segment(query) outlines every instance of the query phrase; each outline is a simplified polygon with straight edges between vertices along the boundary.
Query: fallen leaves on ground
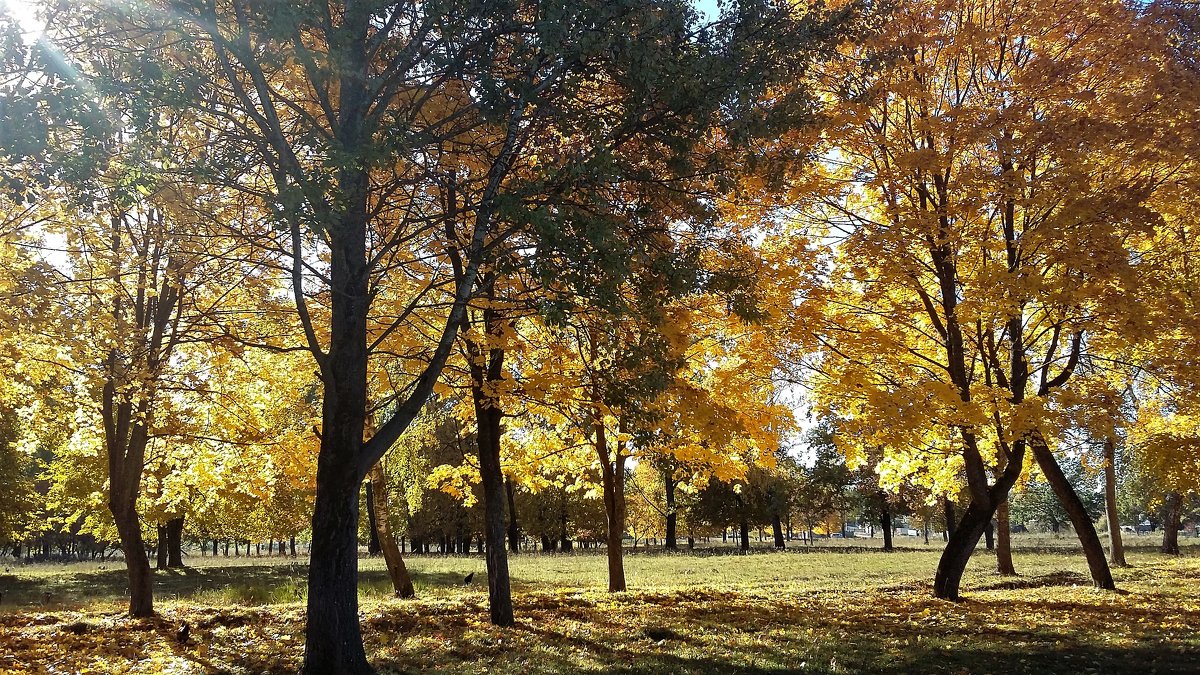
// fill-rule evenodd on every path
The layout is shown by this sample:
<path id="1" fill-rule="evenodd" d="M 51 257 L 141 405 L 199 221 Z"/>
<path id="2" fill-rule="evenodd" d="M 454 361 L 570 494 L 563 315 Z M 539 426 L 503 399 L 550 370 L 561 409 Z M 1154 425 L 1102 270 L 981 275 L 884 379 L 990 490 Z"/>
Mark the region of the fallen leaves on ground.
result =
<path id="1" fill-rule="evenodd" d="M 927 584 L 913 583 L 863 592 L 771 593 L 769 589 L 727 590 L 700 587 L 667 592 L 608 594 L 597 590 L 529 591 L 515 596 L 519 625 L 506 630 L 487 624 L 486 594 L 480 590 L 432 592 L 419 601 L 364 602 L 361 618 L 368 652 L 380 671 L 525 672 L 905 672 L 988 673 L 1094 672 L 1181 673 L 1200 672 L 1200 592 L 1194 585 L 1196 562 L 1129 570 L 1122 593 L 1096 591 L 1073 573 L 1000 580 L 983 584 L 965 601 L 954 603 L 932 599 Z M 142 620 L 126 618 L 115 605 L 105 611 L 24 612 L 0 615 L 0 673 L 286 673 L 298 670 L 303 654 L 303 606 L 296 604 L 254 608 L 215 608 L 168 602 L 157 618 Z M 174 635 L 183 620 L 192 626 L 188 644 L 177 644 Z"/>

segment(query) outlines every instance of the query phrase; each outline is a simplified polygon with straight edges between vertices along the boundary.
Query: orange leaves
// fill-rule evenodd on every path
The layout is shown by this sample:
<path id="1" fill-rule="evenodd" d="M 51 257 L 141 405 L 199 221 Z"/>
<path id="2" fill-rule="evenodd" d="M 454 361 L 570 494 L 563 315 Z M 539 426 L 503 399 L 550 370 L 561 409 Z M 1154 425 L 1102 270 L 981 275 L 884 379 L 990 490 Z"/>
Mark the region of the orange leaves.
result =
<path id="1" fill-rule="evenodd" d="M 1159 291 L 1140 282 L 1158 274 L 1143 264 L 1148 240 L 1167 223 L 1169 196 L 1188 176 L 1180 170 L 1193 160 L 1168 130 L 1197 123 L 1194 95 L 1157 86 L 1168 48 L 1160 30 L 1120 2 L 1078 3 L 1026 0 L 1000 5 L 969 0 L 913 0 L 899 4 L 878 32 L 862 42 L 843 44 L 843 59 L 833 60 L 816 78 L 829 102 L 823 166 L 827 189 L 815 189 L 819 202 L 799 202 L 796 227 L 839 233 L 820 300 L 819 358 L 810 381 L 822 412 L 836 418 L 851 458 L 878 447 L 888 455 L 884 475 L 920 474 L 946 461 L 946 451 L 971 435 L 987 465 L 999 461 L 1002 448 L 1037 430 L 1048 435 L 1075 423 L 1100 432 L 1116 427 L 1112 387 L 1077 380 L 1073 344 L 1085 355 L 1153 338 L 1167 323 L 1145 309 Z M 878 57 L 879 67 L 862 67 Z"/>

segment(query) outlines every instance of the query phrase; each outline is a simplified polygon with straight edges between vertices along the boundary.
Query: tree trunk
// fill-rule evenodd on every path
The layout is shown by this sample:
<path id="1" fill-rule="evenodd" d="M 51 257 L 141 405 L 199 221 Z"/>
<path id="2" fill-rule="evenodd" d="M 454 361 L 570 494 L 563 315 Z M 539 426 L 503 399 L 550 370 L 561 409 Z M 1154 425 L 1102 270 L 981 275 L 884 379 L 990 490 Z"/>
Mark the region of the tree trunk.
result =
<path id="1" fill-rule="evenodd" d="M 388 491 L 385 473 L 381 462 L 376 462 L 369 473 L 368 494 L 371 498 L 376 518 L 377 537 L 393 587 L 396 596 L 402 598 L 415 598 L 415 590 L 401 553 L 391 529 L 390 506 L 388 502 Z"/>
<path id="2" fill-rule="evenodd" d="M 311 532 L 304 670 L 308 674 L 351 675 L 371 672 L 364 650 L 358 616 L 358 535 L 361 485 L 365 471 L 358 468 L 363 446 L 367 411 L 367 350 L 366 303 L 369 296 L 365 255 L 366 229 L 365 203 L 351 195 L 347 213 L 330 227 L 331 276 L 329 346 L 321 371 L 323 386 L 322 419 Z M 344 179 L 352 191 L 365 190 L 366 175 L 355 172 Z"/>
<path id="3" fill-rule="evenodd" d="M 953 537 L 955 533 L 957 525 L 957 520 L 954 503 L 947 497 L 943 497 L 943 505 L 944 517 L 946 524 L 945 532 L 948 539 Z"/>
<path id="4" fill-rule="evenodd" d="M 157 535 L 156 550 L 156 569 L 161 570 L 167 569 L 168 562 L 167 547 L 167 527 L 163 524 L 159 524 L 156 528 Z"/>
<path id="5" fill-rule="evenodd" d="M 181 568 L 185 566 L 182 557 L 182 537 L 185 521 L 184 516 L 178 516 L 168 521 L 166 525 L 168 558 L 167 565 L 170 568 Z"/>
<path id="6" fill-rule="evenodd" d="M 1110 547 L 1109 561 L 1111 565 L 1118 567 L 1126 567 L 1127 563 L 1125 559 L 1118 509 L 1116 487 L 1115 445 L 1113 438 L 1106 438 L 1104 446 L 1105 464 L 1104 472 L 1105 476 L 1105 494 L 1106 516 L 1109 531 Z"/>
<path id="7" fill-rule="evenodd" d="M 154 614 L 150 565 L 137 509 L 148 439 L 146 426 L 151 418 L 150 404 L 145 398 L 135 407 L 131 401 L 121 399 L 117 394 L 115 376 L 111 374 L 103 386 L 102 405 L 108 466 L 109 489 L 108 507 L 113 518 L 127 566 L 130 617 L 148 617 Z M 114 351 L 109 363 L 110 372 L 118 368 Z"/>
<path id="8" fill-rule="evenodd" d="M 772 526 L 774 542 L 774 548 L 778 550 L 783 550 L 786 546 L 783 531 L 782 520 L 777 510 L 773 509 L 771 514 L 772 518 Z"/>
<path id="9" fill-rule="evenodd" d="M 351 461 L 338 461 L 338 457 L 322 452 L 318 459 L 317 492 L 312 523 L 312 536 L 308 583 L 305 665 L 305 672 L 314 675 L 318 673 L 345 674 L 369 673 L 358 617 L 357 560 L 357 537 L 359 517 L 359 479 Z M 332 440 L 335 430 L 326 426 L 323 444 Z M 361 425 L 355 435 L 361 439 Z"/>
<path id="10" fill-rule="evenodd" d="M 992 521 L 989 521 L 985 526 L 984 534 L 986 550 L 992 551 L 995 549 L 994 534 L 994 526 Z"/>
<path id="11" fill-rule="evenodd" d="M 675 482 L 672 467 L 669 466 L 663 470 L 664 479 L 666 510 L 665 537 L 664 549 L 673 551 L 678 549 L 677 542 L 677 516 L 675 504 Z"/>
<path id="12" fill-rule="evenodd" d="M 893 526 L 890 505 L 885 495 L 881 492 L 880 495 L 882 502 L 880 517 L 880 522 L 883 539 L 883 551 L 893 551 Z"/>
<path id="13" fill-rule="evenodd" d="M 373 556 L 381 554 L 382 550 L 379 533 L 379 528 L 377 522 L 377 514 L 375 506 L 374 486 L 373 467 L 371 480 L 365 483 L 365 500 L 368 519 L 368 538 L 367 551 L 368 555 Z"/>
<path id="14" fill-rule="evenodd" d="M 508 510 L 508 540 L 510 552 L 515 554 L 519 552 L 520 536 L 520 531 L 516 509 L 515 500 L 515 491 L 511 479 L 506 478 L 505 482 Z"/>
<path id="15" fill-rule="evenodd" d="M 961 580 L 969 559 L 983 532 L 987 522 L 991 520 L 993 509 L 981 504 L 977 499 L 972 499 L 960 520 L 953 529 L 942 555 L 935 575 L 934 588 L 935 597 L 953 600 L 958 599 Z"/>
<path id="16" fill-rule="evenodd" d="M 149 617 L 153 615 L 152 573 L 141 531 L 140 522 L 136 510 L 130 506 L 113 514 L 115 524 L 126 563 L 129 601 L 129 614 L 133 617 Z"/>
<path id="17" fill-rule="evenodd" d="M 737 503 L 739 514 L 739 547 L 741 551 L 746 552 L 750 550 L 748 517 L 746 511 L 746 507 L 743 497 L 739 494 L 737 497 Z"/>
<path id="18" fill-rule="evenodd" d="M 1165 500 L 1165 511 L 1163 525 L 1163 532 L 1162 553 L 1170 555 L 1180 555 L 1178 537 L 1181 524 L 1180 523 L 1184 500 L 1181 494 L 1177 492 L 1169 492 Z"/>
<path id="19" fill-rule="evenodd" d="M 997 573 L 1003 576 L 1015 576 L 1016 572 L 1013 562 L 1011 547 L 1011 531 L 1008 500 L 1004 499 L 998 506 L 996 511 L 997 531 L 996 553 L 997 561 Z"/>
<path id="20" fill-rule="evenodd" d="M 603 419 L 598 413 L 594 424 L 594 440 L 596 451 L 601 461 L 603 492 L 607 526 L 606 539 L 609 592 L 623 592 L 627 590 L 623 564 L 623 540 L 626 512 L 624 489 L 625 470 L 624 465 L 625 458 L 619 441 L 610 451 Z"/>
<path id="21" fill-rule="evenodd" d="M 506 544 L 506 516 L 505 509 L 506 493 L 500 455 L 502 412 L 497 401 L 484 390 L 484 376 L 488 382 L 500 381 L 503 355 L 502 350 L 494 349 L 489 352 L 487 372 L 479 365 L 472 366 L 478 386 L 472 387 L 477 424 L 477 446 L 480 465 L 479 469 L 484 495 L 484 535 L 486 543 L 486 564 L 488 575 L 490 619 L 495 626 L 510 626 L 514 624 L 514 616 Z M 488 321 L 489 331 L 493 328 Z"/>
<path id="22" fill-rule="evenodd" d="M 971 556 L 986 526 L 991 520 L 998 506 L 1004 502 L 1020 474 L 1026 450 L 1026 442 L 1022 439 L 1013 443 L 1004 469 L 1000 472 L 992 486 L 986 486 L 986 473 L 982 465 L 977 463 L 974 471 L 968 472 L 969 483 L 973 484 L 971 492 L 972 498 L 957 525 L 947 525 L 954 530 L 954 534 L 950 536 L 939 560 L 934 582 L 934 594 L 936 598 L 958 600 L 961 580 Z M 976 452 L 974 435 L 964 434 L 964 442 L 972 452 Z"/>
<path id="23" fill-rule="evenodd" d="M 1030 445 L 1039 467 L 1067 512 L 1083 547 L 1091 574 L 1094 586 L 1102 589 L 1115 590 L 1115 584 L 1102 546 L 1090 516 L 1042 437 L 1036 431 L 1030 440 Z"/>
<path id="24" fill-rule="evenodd" d="M 501 462 L 502 410 L 491 386 L 503 380 L 504 351 L 501 347 L 483 345 L 465 338 L 469 358 L 472 381 L 472 395 L 477 425 L 477 445 L 481 483 L 483 489 L 485 556 L 488 575 L 490 619 L 495 626 L 512 626 L 514 622 L 506 544 L 507 517 L 505 511 L 507 492 Z M 480 310 L 483 332 L 488 336 L 501 336 L 505 325 L 494 306 L 488 306 Z M 480 280 L 488 301 L 495 299 L 495 273 L 490 273 Z"/>
<path id="25" fill-rule="evenodd" d="M 150 565 L 136 506 L 143 472 L 146 442 L 145 427 L 128 418 L 133 412 L 133 406 L 126 402 L 116 403 L 115 387 L 110 380 L 104 387 L 105 400 L 104 405 L 107 449 L 109 458 L 109 510 L 113 517 L 127 569 L 130 617 L 148 617 L 154 614 Z M 114 419 L 118 428 L 114 436 L 119 436 L 132 425 L 132 436 L 124 447 L 109 438 L 112 430 L 107 422 Z"/>

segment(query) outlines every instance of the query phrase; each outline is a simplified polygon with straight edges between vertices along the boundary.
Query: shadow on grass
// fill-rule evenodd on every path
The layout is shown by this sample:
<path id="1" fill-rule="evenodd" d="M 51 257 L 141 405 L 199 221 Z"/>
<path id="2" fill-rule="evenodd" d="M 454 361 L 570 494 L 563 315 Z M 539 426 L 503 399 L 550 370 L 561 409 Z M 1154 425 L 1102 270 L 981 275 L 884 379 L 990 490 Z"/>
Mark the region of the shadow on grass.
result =
<path id="1" fill-rule="evenodd" d="M 376 650 L 374 660 L 384 673 L 431 669 L 437 672 L 513 672 L 546 673 L 593 671 L 620 673 L 856 673 L 1200 673 L 1200 643 L 1186 631 L 1157 629 L 1170 619 L 1176 627 L 1200 625 L 1200 613 L 1171 607 L 1115 606 L 1066 601 L 972 601 L 954 605 L 924 597 L 843 597 L 810 603 L 791 595 L 775 601 L 729 593 L 700 593 L 619 596 L 615 603 L 544 594 L 518 599 L 518 626 L 505 630 L 473 624 L 464 606 L 426 626 L 423 618 L 378 619 L 367 630 L 386 632 L 394 624 L 405 637 L 435 633 L 439 641 L 432 650 Z M 1123 645 L 1110 644 L 1109 638 L 1123 636 Z M 375 640 L 386 643 L 390 637 L 376 634 Z"/>
<path id="2" fill-rule="evenodd" d="M 155 599 L 203 600 L 216 595 L 227 601 L 244 605 L 268 605 L 303 601 L 306 596 L 308 564 L 287 563 L 177 568 L 152 572 Z M 35 607 L 50 610 L 78 606 L 97 601 L 118 601 L 128 597 L 127 571 L 118 563 L 115 569 L 57 573 L 43 576 L 0 574 L 0 611 L 26 610 Z M 462 586 L 464 578 L 455 572 L 414 572 L 413 579 L 418 588 Z M 385 570 L 368 570 L 359 571 L 360 588 L 364 593 L 387 596 L 392 586 Z"/>

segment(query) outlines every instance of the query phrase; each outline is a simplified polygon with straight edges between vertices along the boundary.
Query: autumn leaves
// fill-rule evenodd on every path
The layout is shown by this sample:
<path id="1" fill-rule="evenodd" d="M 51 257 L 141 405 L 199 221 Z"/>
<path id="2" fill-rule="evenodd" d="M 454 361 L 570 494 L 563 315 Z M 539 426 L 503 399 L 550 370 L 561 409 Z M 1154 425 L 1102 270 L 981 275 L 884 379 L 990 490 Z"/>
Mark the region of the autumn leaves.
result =
<path id="1" fill-rule="evenodd" d="M 886 490 L 915 485 L 933 498 L 963 491 L 970 499 L 938 569 L 937 594 L 953 598 L 974 545 L 1013 486 L 1038 466 L 1066 505 L 1075 504 L 1054 456 L 1067 432 L 1117 438 L 1131 422 L 1114 401 L 1160 397 L 1160 425 L 1140 416 L 1145 452 L 1161 457 L 1195 432 L 1187 398 L 1160 395 L 1193 389 L 1194 310 L 1189 196 L 1195 194 L 1195 73 L 1175 6 L 1100 2 L 925 0 L 896 3 L 883 17 L 853 6 L 834 13 L 746 2 L 702 26 L 688 3 L 582 2 L 287 6 L 254 0 L 214 3 L 182 0 L 148 13 L 101 7 L 96 21 L 68 21 L 53 39 L 90 85 L 88 105 L 61 109 L 63 81 L 42 76 L 32 55 L 12 70 L 23 99 L 45 100 L 48 119 L 71 119 L 45 142 L 56 151 L 7 157 L 13 171 L 32 165 L 67 187 L 23 195 L 4 224 L 5 289 L 28 299 L 35 321 L 7 316 L 20 374 L 7 398 L 42 397 L 27 426 L 56 454 L 50 469 L 65 504 L 119 533 L 130 569 L 131 612 L 152 613 L 141 521 L 191 517 L 214 530 L 254 522 L 279 537 L 307 518 L 313 485 L 306 667 L 311 672 L 365 672 L 356 593 L 359 492 L 367 473 L 385 497 L 383 461 L 397 461 L 443 418 L 471 429 L 471 461 L 430 472 L 452 493 L 481 482 L 492 621 L 513 623 L 504 540 L 512 485 L 593 491 L 605 504 L 611 590 L 624 590 L 625 476 L 632 463 L 659 462 L 691 487 L 770 466 L 796 425 L 783 394 L 804 388 L 850 463 L 872 463 Z M 1076 518 L 1097 585 L 1112 586 L 1093 530 Z M 52 432 L 64 417 L 74 420 L 69 443 Z M 86 168 L 62 162 L 90 148 Z M 99 106 L 107 126 L 82 123 Z M 63 253 L 30 253 L 62 239 Z M 403 565 L 390 552 L 399 590 Z"/>

